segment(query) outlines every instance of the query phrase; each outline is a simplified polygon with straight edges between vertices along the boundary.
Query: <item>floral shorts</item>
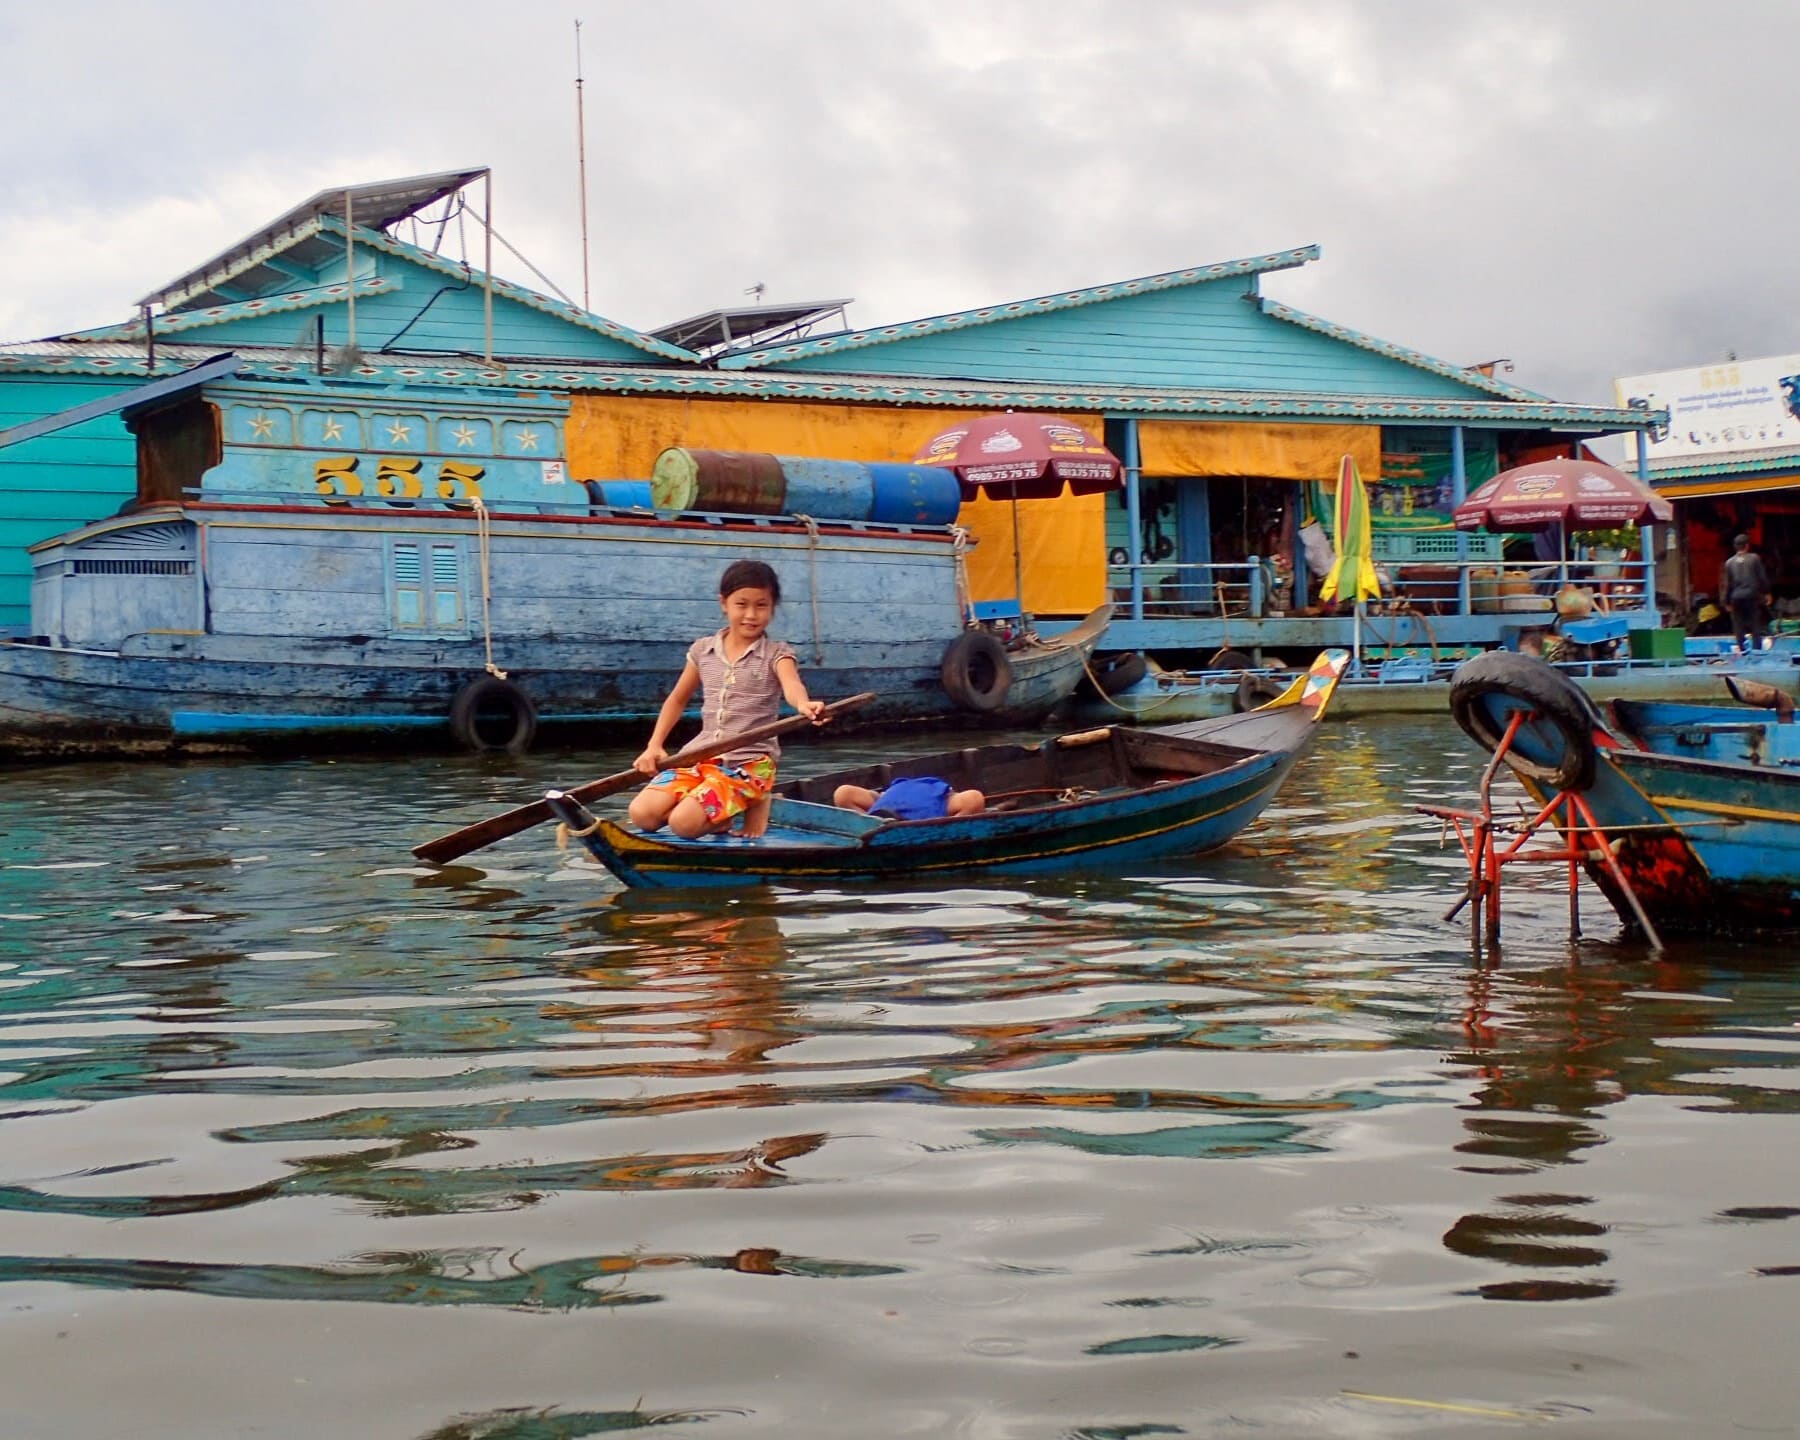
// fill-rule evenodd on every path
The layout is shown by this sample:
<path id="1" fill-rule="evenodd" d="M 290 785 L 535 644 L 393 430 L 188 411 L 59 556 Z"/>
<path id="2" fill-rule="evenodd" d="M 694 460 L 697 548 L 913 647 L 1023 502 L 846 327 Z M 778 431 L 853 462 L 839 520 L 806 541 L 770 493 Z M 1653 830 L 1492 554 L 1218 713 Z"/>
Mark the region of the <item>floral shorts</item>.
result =
<path id="1" fill-rule="evenodd" d="M 709 823 L 716 825 L 734 818 L 768 795 L 775 783 L 776 763 L 771 757 L 763 756 L 739 766 L 723 766 L 707 762 L 691 767 L 660 772 L 647 788 L 668 790 L 678 799 L 693 798 L 699 803 Z"/>

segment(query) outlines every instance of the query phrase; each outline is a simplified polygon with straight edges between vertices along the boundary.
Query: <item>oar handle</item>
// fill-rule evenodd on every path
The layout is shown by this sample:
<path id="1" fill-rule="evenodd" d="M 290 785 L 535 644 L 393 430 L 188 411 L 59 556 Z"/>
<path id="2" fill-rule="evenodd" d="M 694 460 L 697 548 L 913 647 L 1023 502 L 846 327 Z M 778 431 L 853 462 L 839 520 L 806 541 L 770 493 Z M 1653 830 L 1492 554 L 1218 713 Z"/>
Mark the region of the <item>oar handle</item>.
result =
<path id="1" fill-rule="evenodd" d="M 413 847 L 413 856 L 431 863 L 444 864 L 554 818 L 546 801 L 540 799 Z M 805 715 L 795 715 L 729 736 L 688 746 L 669 760 L 671 768 L 692 765 L 755 742 L 816 723 Z M 599 799 L 644 782 L 647 777 L 633 768 L 588 782 L 563 792 L 571 798 L 583 802 Z M 819 723 L 876 699 L 874 692 L 864 692 L 826 705 L 820 713 Z"/>

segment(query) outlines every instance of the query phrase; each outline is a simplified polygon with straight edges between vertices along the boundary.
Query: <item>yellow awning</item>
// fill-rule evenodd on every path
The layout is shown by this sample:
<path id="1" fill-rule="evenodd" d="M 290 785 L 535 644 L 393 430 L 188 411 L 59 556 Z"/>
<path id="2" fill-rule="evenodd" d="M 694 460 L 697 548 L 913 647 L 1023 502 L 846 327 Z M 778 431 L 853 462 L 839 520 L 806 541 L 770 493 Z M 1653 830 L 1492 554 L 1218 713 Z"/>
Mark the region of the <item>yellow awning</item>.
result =
<path id="1" fill-rule="evenodd" d="M 1744 494 L 1800 487 L 1800 471 L 1729 478 L 1710 478 L 1657 486 L 1657 493 L 1670 500 Z"/>
<path id="2" fill-rule="evenodd" d="M 1366 483 L 1378 479 L 1381 473 L 1381 434 L 1379 426 L 1322 424 L 1241 423 L 1147 420 L 1139 422 L 1141 468 L 1144 475 L 1163 477 L 1254 477 L 1334 483 L 1344 456 L 1351 455 Z"/>

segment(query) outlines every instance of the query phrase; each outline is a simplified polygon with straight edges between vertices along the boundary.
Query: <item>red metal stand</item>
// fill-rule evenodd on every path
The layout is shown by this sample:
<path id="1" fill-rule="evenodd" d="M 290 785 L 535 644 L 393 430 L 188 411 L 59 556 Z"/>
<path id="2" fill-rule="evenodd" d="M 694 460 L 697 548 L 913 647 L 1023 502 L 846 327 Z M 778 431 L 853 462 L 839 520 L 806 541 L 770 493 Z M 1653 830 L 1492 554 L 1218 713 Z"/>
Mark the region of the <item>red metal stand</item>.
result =
<path id="1" fill-rule="evenodd" d="M 1515 711 L 1481 778 L 1479 812 L 1430 805 L 1414 807 L 1453 826 L 1470 871 L 1466 892 L 1443 918 L 1452 920 L 1465 905 L 1472 905 L 1472 938 L 1479 947 L 1485 906 L 1487 943 L 1498 945 L 1501 928 L 1502 868 L 1509 863 L 1566 863 L 1571 939 L 1580 937 L 1579 866 L 1583 861 L 1603 864 L 1626 900 L 1652 949 L 1663 949 L 1659 935 L 1619 865 L 1611 841 L 1578 791 L 1559 791 L 1532 816 L 1515 826 L 1495 820 L 1490 789 L 1522 723 L 1531 712 Z M 1547 825 L 1557 833 L 1555 848 L 1524 848 Z M 1512 837 L 1503 846 L 1500 836 Z"/>

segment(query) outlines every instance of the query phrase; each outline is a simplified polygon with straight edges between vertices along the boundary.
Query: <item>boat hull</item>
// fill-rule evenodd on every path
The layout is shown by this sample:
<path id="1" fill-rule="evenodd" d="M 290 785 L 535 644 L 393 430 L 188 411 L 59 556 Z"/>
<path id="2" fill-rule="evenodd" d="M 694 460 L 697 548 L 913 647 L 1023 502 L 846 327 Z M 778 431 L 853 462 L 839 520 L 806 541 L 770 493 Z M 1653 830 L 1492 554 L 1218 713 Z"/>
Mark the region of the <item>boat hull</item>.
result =
<path id="1" fill-rule="evenodd" d="M 1584 861 L 1588 874 L 1627 924 L 1637 923 L 1632 896 L 1659 933 L 1695 935 L 1787 929 L 1800 921 L 1800 770 L 1800 729 L 1762 708 L 1617 700 L 1608 719 L 1558 673 L 1513 656 L 1503 673 L 1489 660 L 1471 663 L 1453 713 L 1477 742 L 1492 750 L 1497 736 L 1512 732 L 1505 758 L 1539 805 L 1549 805 L 1564 785 L 1607 838 L 1613 864 L 1597 858 Z"/>
<path id="2" fill-rule="evenodd" d="M 1297 757 L 1260 756 L 1225 786 L 1208 786 L 1198 779 L 1161 790 L 1087 802 L 1076 815 L 1044 811 L 889 824 L 862 843 L 820 844 L 799 830 L 784 827 L 779 803 L 768 835 L 752 840 L 724 835 L 686 843 L 660 840 L 604 819 L 596 835 L 585 838 L 591 853 L 628 885 L 645 888 L 738 887 L 751 884 L 899 880 L 923 874 L 973 870 L 1002 874 L 1038 874 L 1140 862 L 1216 849 L 1245 829 L 1274 798 Z"/>
<path id="3" fill-rule="evenodd" d="M 1684 665 L 1603 666 L 1565 672 L 1598 703 L 1618 699 L 1701 701 L 1720 697 L 1726 674 L 1774 684 L 1800 696 L 1800 665 L 1761 663 L 1743 666 L 1696 663 Z M 1159 724 L 1200 719 L 1230 713 L 1237 702 L 1241 677 L 1236 671 L 1215 676 L 1167 681 L 1154 675 L 1105 699 L 1080 700 L 1070 714 L 1077 723 L 1134 723 Z M 1346 677 L 1339 685 L 1330 710 L 1333 719 L 1403 714 L 1443 715 L 1449 700 L 1449 678 L 1385 679 L 1368 675 Z"/>
<path id="4" fill-rule="evenodd" d="M 594 817 L 560 791 L 545 797 L 551 808 L 593 856 L 629 886 L 652 888 L 743 886 L 748 884 L 898 880 L 950 871 L 1034 874 L 1140 862 L 1212 850 L 1236 836 L 1270 804 L 1316 729 L 1346 657 L 1329 651 L 1279 698 L 1253 712 L 1158 730 L 1102 729 L 1061 736 L 1034 746 L 991 745 L 811 777 L 779 787 L 766 834 L 753 839 L 729 834 L 683 839 Z M 878 791 L 897 778 L 936 775 L 958 789 L 983 789 L 991 808 L 976 815 L 904 822 L 837 808 L 830 801 L 843 783 Z"/>
<path id="5" fill-rule="evenodd" d="M 0 758 L 24 760 L 101 754 L 246 753 L 307 749 L 353 742 L 360 747 L 442 748 L 455 744 L 449 717 L 457 692 L 484 674 L 481 646 L 455 647 L 402 659 L 376 648 L 285 646 L 302 654 L 291 660 L 128 656 L 24 644 L 0 644 Z M 641 645 L 581 656 L 543 654 L 541 665 L 510 668 L 507 676 L 532 699 L 540 727 L 568 732 L 652 721 L 683 661 L 680 646 Z M 870 690 L 879 696 L 868 717 L 887 723 L 942 717 L 949 708 L 933 671 L 899 657 L 872 656 L 865 662 L 808 666 L 809 687 L 824 698 Z"/>

